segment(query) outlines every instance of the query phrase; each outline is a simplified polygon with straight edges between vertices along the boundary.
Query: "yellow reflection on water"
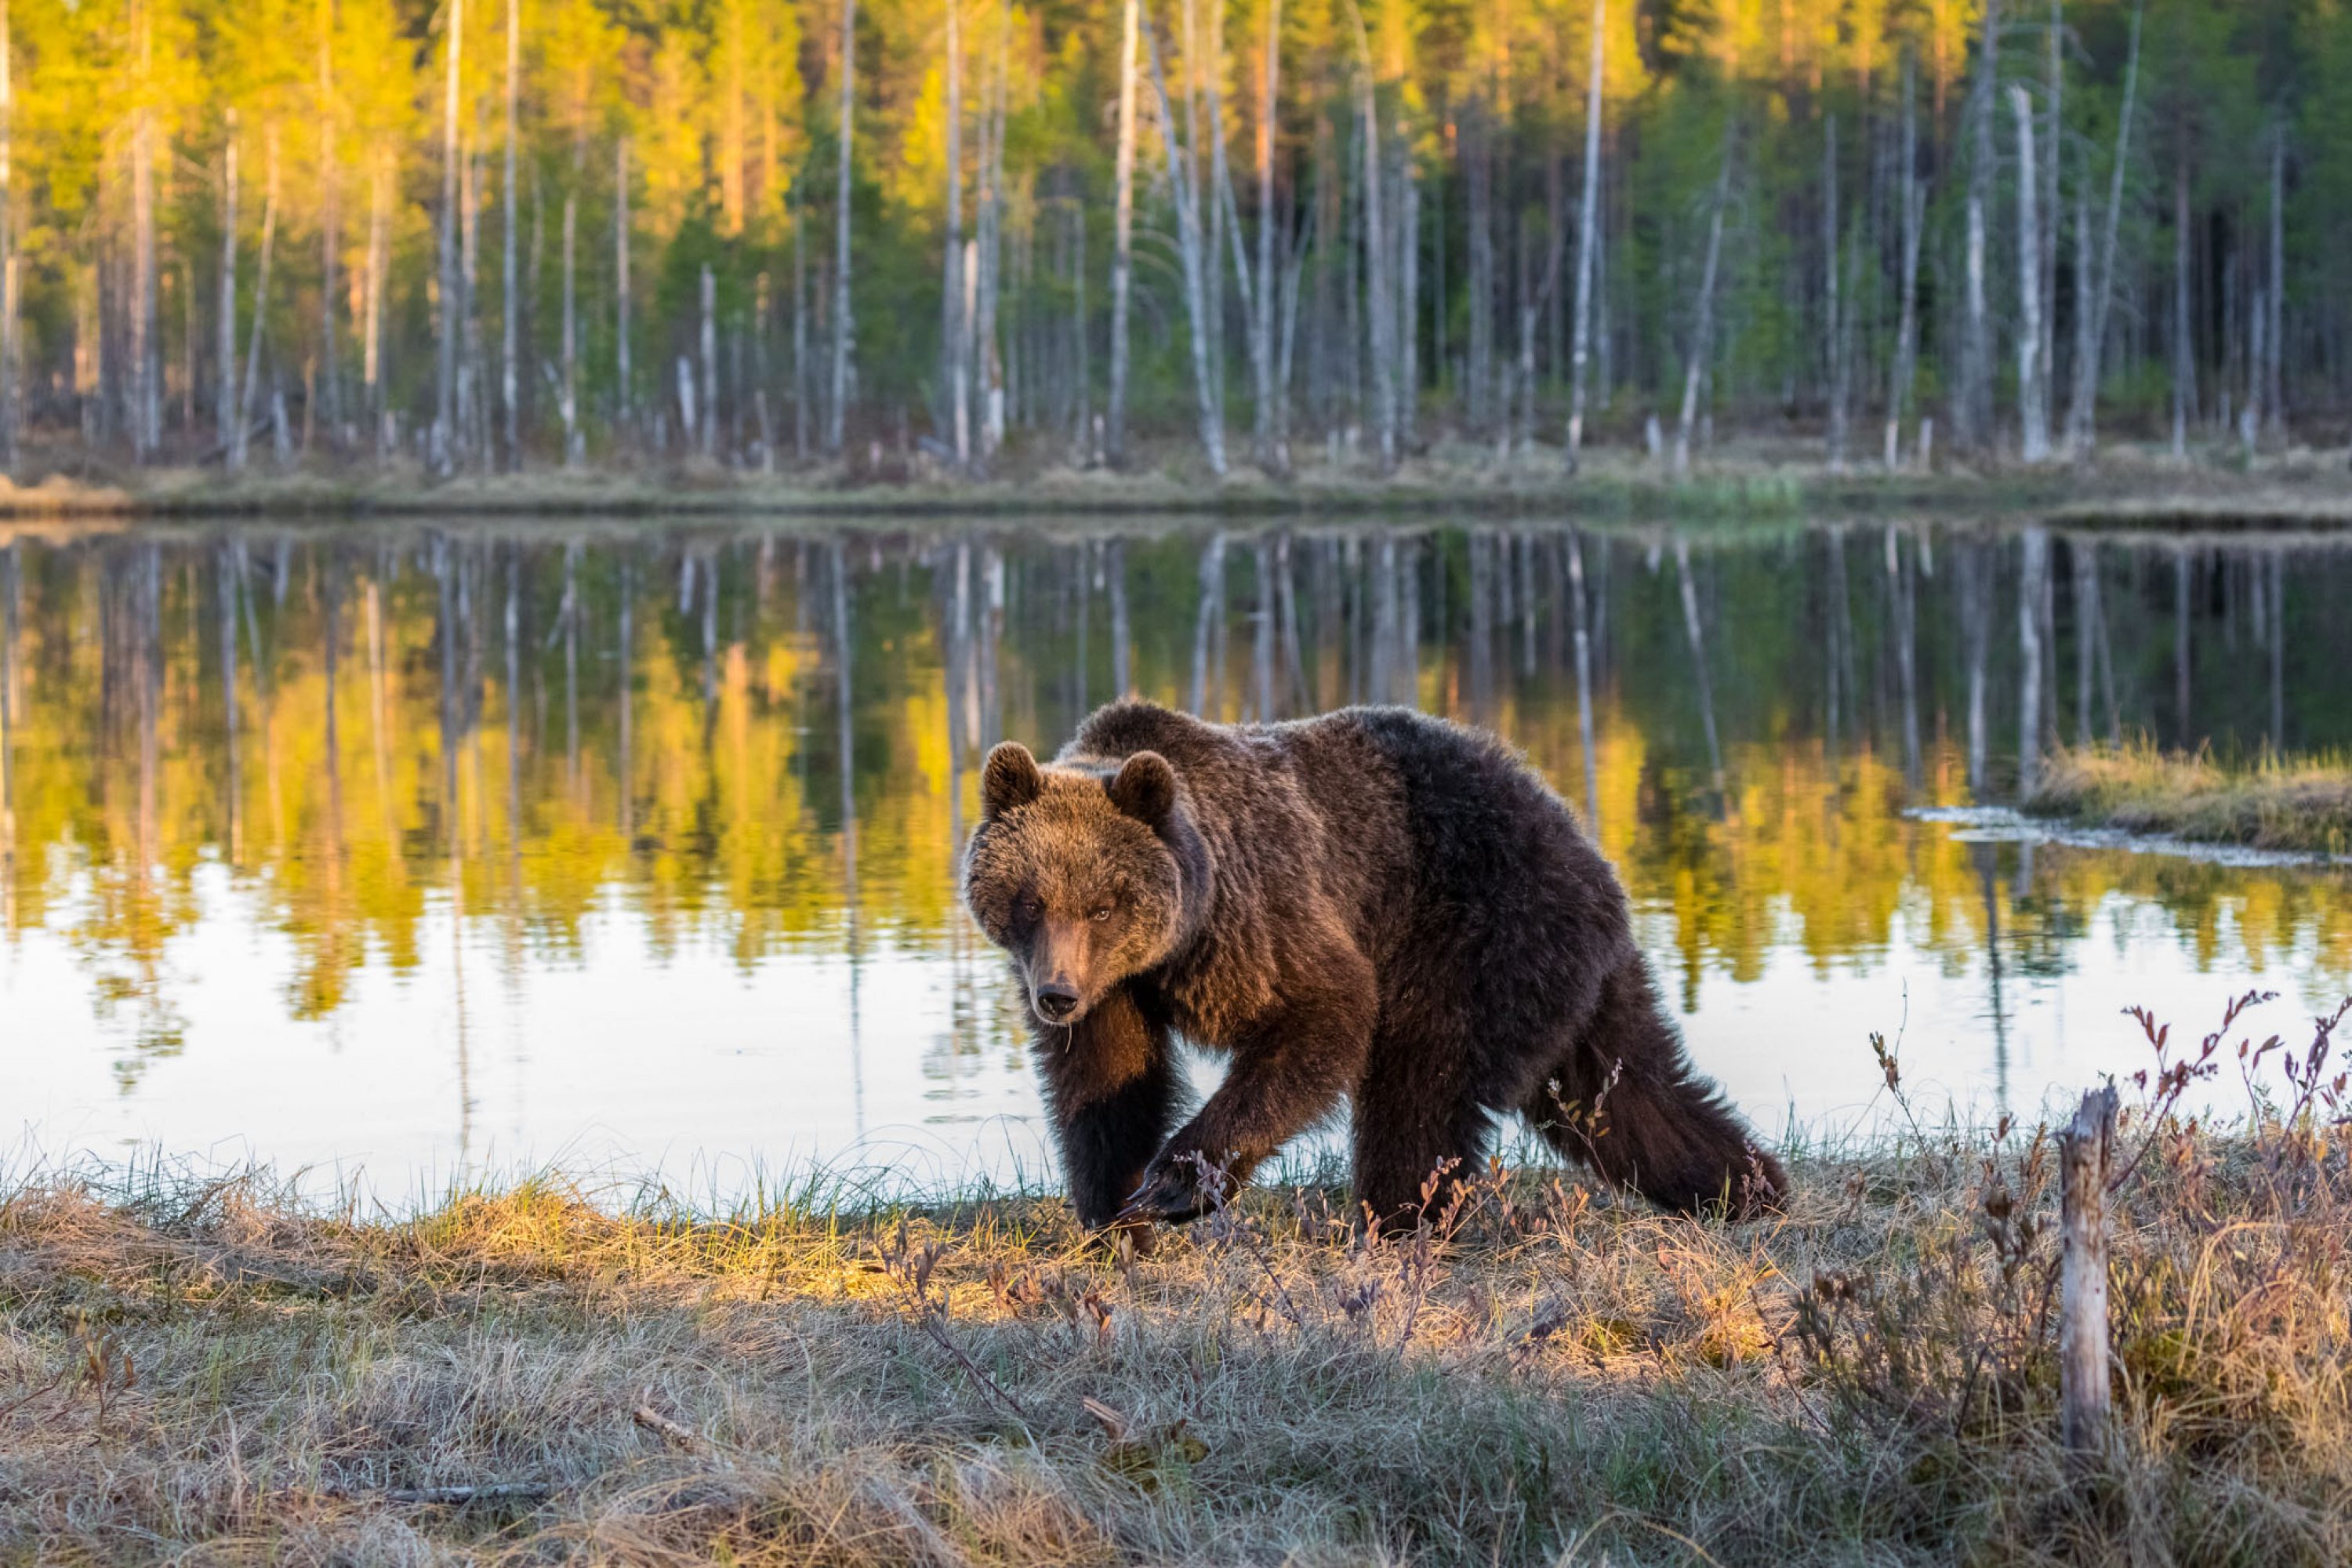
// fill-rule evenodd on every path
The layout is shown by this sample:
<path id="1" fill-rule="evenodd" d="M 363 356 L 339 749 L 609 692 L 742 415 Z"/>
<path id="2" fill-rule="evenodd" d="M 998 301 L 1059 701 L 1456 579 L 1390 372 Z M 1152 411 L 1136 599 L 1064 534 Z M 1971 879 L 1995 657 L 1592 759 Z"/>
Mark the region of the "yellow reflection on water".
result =
<path id="1" fill-rule="evenodd" d="M 106 1053 L 118 1093 L 184 1050 L 234 1055 L 237 1038 L 193 1035 L 185 999 L 195 980 L 270 987 L 268 1017 L 326 1026 L 352 1050 L 393 1051 L 355 1000 L 368 974 L 527 991 L 531 978 L 614 962 L 595 934 L 620 922 L 644 954 L 628 983 L 657 998 L 683 952 L 716 952 L 747 984 L 792 952 L 841 964 L 810 984 L 845 987 L 861 1107 L 876 1054 L 905 1058 L 950 1100 L 963 1058 L 1019 1068 L 993 961 L 956 910 L 953 858 L 977 806 L 977 757 L 1002 732 L 1049 749 L 1126 667 L 1137 689 L 1233 719 L 1394 690 L 1437 710 L 1492 721 L 1588 814 L 1634 900 L 1665 988 L 1703 1022 L 1711 985 L 1756 986 L 1793 965 L 1820 984 L 1895 971 L 1990 981 L 1990 1023 L 2006 1028 L 2000 985 L 2063 973 L 2095 940 L 2174 976 L 2281 974 L 2316 995 L 2352 971 L 2352 929 L 2339 872 L 2240 867 L 2106 849 L 1985 843 L 1906 812 L 1971 800 L 1952 623 L 1922 620 L 1917 780 L 1894 749 L 1885 601 L 1854 596 L 1867 700 L 1849 692 L 1839 739 L 1825 735 L 1809 628 L 1740 601 L 1814 593 L 1803 558 L 1703 550 L 1696 568 L 1727 607 L 1705 631 L 1721 770 L 1707 752 L 1673 563 L 1589 535 L 1597 647 L 1589 693 L 1579 691 L 1549 537 L 1483 557 L 1477 537 L 1435 529 L 1374 544 L 1305 534 L 1202 549 L 1199 537 L 806 536 L 621 531 L 110 537 L 13 544 L 5 562 L 5 925 L 11 951 L 50 938 L 79 965 L 70 981 L 0 970 L 0 995 L 87 1021 L 44 1050 Z M 888 956 L 944 966 L 941 996 L 909 1038 L 875 1038 L 858 976 Z M 222 958 L 230 929 L 282 941 L 289 961 Z M 1518 562 L 1515 602 L 1484 599 L 1509 560 Z M 1370 584 L 1372 571 L 1406 574 L 1409 592 Z M 1597 736 L 1587 802 L 1584 722 Z M 476 1048 L 461 1001 L 457 1045 Z"/>

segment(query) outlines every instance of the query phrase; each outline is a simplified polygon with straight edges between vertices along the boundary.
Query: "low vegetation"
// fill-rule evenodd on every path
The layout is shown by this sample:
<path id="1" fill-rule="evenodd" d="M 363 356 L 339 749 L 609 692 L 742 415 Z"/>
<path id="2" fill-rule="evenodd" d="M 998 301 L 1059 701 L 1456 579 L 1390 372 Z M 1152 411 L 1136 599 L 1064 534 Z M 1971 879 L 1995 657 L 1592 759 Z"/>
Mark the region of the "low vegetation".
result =
<path id="1" fill-rule="evenodd" d="M 310 1206 L 257 1180 L 20 1176 L 0 1200 L 0 1559 L 32 1561 L 1089 1563 L 1122 1562 L 2343 1563 L 2352 1549 L 2352 1138 L 2329 1019 L 2292 1046 L 2253 1041 L 2241 998 L 2218 1030 L 2185 1048 L 2156 1024 L 2119 1139 L 2113 1321 L 2118 1410 L 2112 1452 L 2075 1475 L 2055 1440 L 2053 1140 L 2037 1126 L 1932 1127 L 1912 1118 L 1893 1053 L 1881 1050 L 1898 1132 L 1864 1153 L 1791 1150 L 1799 1192 L 1786 1217 L 1736 1228 L 1658 1216 L 1549 1169 L 1494 1167 L 1420 1237 L 1376 1244 L 1323 1186 L 1264 1189 L 1141 1259 L 1090 1246 L 1051 1197 L 976 1197 L 918 1208 L 841 1208 L 810 1194 L 717 1217 L 535 1183 L 394 1217 Z M 2224 1133 L 2190 1118 L 2229 1071 L 2245 1076 L 2251 1109 Z"/>
<path id="2" fill-rule="evenodd" d="M 2335 758 L 2263 757 L 2234 764 L 2222 762 L 2208 752 L 2168 752 L 2144 742 L 2118 747 L 2095 746 L 2059 751 L 2045 760 L 2038 784 L 2024 802 L 2026 811 L 2091 826 L 2267 849 L 2341 855 L 2352 850 L 2352 764 Z"/>
<path id="3" fill-rule="evenodd" d="M 151 519 L 270 518 L 342 522 L 355 517 L 694 517 L 855 520 L 1104 518 L 1116 515 L 1573 517 L 1709 525 L 1884 514 L 2045 517 L 2060 526 L 2158 531 L 2327 527 L 2352 520 L 2352 491 L 2341 480 L 2341 454 L 2297 447 L 2251 468 L 2170 462 L 2153 447 L 2114 444 L 2093 464 L 2061 468 L 1948 464 L 1932 472 L 1825 465 L 1816 439 L 1788 435 L 1727 436 L 1681 478 L 1634 445 L 1588 447 L 1573 475 L 1551 447 L 1497 461 L 1488 445 L 1437 440 L 1384 478 L 1368 459 L 1305 453 L 1291 475 L 1276 480 L 1244 464 L 1218 480 L 1184 443 L 1142 438 L 1126 468 L 1073 468 L 1058 447 L 1008 448 L 984 475 L 961 475 L 921 452 L 883 447 L 772 473 L 696 458 L 610 462 L 575 471 L 551 465 L 436 480 L 417 463 L 346 464 L 322 458 L 236 476 L 205 466 L 146 468 L 85 458 L 37 482 L 0 482 L 0 525 Z"/>

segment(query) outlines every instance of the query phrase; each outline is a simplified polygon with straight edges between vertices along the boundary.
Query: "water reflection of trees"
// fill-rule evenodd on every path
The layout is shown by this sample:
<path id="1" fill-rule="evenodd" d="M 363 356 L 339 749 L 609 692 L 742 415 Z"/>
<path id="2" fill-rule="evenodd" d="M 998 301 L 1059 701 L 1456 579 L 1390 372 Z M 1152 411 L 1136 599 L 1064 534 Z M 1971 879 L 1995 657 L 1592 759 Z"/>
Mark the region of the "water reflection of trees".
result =
<path id="1" fill-rule="evenodd" d="M 489 924 L 507 966 L 578 960 L 598 911 L 623 910 L 660 951 L 717 942 L 745 968 L 797 944 L 858 957 L 874 943 L 947 949 L 965 974 L 987 962 L 953 914 L 952 855 L 975 810 L 977 758 L 1002 733 L 1050 749 L 1095 702 L 1130 689 L 1226 719 L 1273 720 L 1354 700 L 1402 700 L 1498 727 L 1580 804 L 1645 908 L 1671 926 L 1687 991 L 1707 964 L 1747 977 L 1791 943 L 1816 964 L 1870 962 L 1903 926 L 1961 963 L 1997 928 L 2016 968 L 2049 970 L 2109 896 L 2153 900 L 2201 959 L 2231 931 L 2258 962 L 2302 942 L 2341 968 L 2347 932 L 2337 881 L 2068 851 L 1994 873 L 1904 807 L 2006 795 L 2042 743 L 2140 731 L 2231 749 L 2343 744 L 2345 626 L 2328 613 L 2352 556 L 2302 540 L 2113 541 L 2034 529 L 2001 534 L 1854 524 L 1748 539 L 1496 527 L 835 534 L 608 528 L 121 535 L 0 548 L 0 911 L 8 931 L 57 930 L 84 956 L 95 996 L 149 1052 L 178 1048 L 168 954 L 203 913 L 200 883 L 222 877 L 294 946 L 289 1016 L 333 1015 L 366 962 L 412 969 L 428 910 Z M 956 1027 L 979 1030 L 992 1004 L 960 980 Z"/>

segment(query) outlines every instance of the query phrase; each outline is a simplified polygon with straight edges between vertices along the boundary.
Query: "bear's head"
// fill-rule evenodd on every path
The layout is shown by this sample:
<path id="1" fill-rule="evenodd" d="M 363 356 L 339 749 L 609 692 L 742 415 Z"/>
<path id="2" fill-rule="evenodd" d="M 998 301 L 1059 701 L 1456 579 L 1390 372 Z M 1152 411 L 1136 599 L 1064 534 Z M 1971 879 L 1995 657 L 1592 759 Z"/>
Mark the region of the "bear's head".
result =
<path id="1" fill-rule="evenodd" d="M 982 818 L 972 836 L 965 865 L 964 899 L 982 930 L 1016 961 L 1034 1016 L 1045 1024 L 1073 1025 L 1118 983 L 1163 962 L 1175 951 L 1187 926 L 1184 863 L 1198 854 L 1198 839 L 1186 818 L 1174 769 L 1160 752 L 1138 752 L 1109 770 L 1062 765 L 1041 768 L 1026 747 L 1007 741 L 991 751 L 982 775 Z"/>

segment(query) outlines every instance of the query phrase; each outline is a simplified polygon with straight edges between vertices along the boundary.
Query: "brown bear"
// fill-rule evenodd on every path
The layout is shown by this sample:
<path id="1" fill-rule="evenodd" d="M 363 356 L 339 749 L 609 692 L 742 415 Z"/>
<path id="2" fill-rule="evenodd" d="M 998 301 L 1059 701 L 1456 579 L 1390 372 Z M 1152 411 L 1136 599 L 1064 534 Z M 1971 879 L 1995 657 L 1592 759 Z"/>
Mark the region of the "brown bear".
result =
<path id="1" fill-rule="evenodd" d="M 1559 1150 L 1671 1209 L 1748 1215 L 1775 1204 L 1787 1180 L 1708 1083 L 1694 1076 L 1633 940 L 1624 892 L 1563 801 L 1496 738 L 1406 709 L 1362 706 L 1289 723 L 1225 726 L 1131 700 L 1097 710 L 1049 767 L 1015 742 L 995 746 L 982 773 L 983 811 L 964 861 L 964 898 L 983 931 L 1008 952 L 1026 990 L 1034 1048 L 1074 1207 L 1088 1226 L 1188 1219 L 1340 1100 L 1351 1100 L 1354 1193 L 1383 1226 L 1413 1225 L 1425 1180 L 1450 1160 L 1463 1174 L 1478 1168 L 1495 1116 L 1518 1111 Z M 1171 1137 L 1180 1084 L 1171 1045 L 1178 1036 L 1231 1057 L 1225 1081 Z"/>

